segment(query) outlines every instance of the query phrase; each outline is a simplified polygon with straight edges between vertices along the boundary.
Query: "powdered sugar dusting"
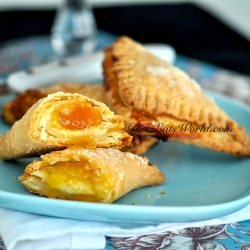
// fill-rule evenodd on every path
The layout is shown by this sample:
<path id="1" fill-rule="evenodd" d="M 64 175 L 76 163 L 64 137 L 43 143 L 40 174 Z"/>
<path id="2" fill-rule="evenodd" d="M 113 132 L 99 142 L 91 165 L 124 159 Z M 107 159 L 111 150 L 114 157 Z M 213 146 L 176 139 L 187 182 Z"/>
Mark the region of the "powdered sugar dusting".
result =
<path id="1" fill-rule="evenodd" d="M 159 88 L 162 87 L 166 87 L 169 89 L 175 89 L 178 91 L 180 91 L 186 95 L 191 97 L 195 95 L 196 93 L 201 92 L 200 86 L 192 79 L 185 73 L 177 68 L 173 67 L 173 66 L 168 67 L 159 65 L 149 65 L 145 68 L 147 72 L 154 76 L 162 76 L 163 78 L 158 81 L 154 82 L 158 84 Z"/>
<path id="2" fill-rule="evenodd" d="M 156 66 L 150 65 L 146 67 L 146 71 L 151 74 L 156 75 L 166 75 L 168 71 L 167 68 L 166 68 L 162 66 Z"/>

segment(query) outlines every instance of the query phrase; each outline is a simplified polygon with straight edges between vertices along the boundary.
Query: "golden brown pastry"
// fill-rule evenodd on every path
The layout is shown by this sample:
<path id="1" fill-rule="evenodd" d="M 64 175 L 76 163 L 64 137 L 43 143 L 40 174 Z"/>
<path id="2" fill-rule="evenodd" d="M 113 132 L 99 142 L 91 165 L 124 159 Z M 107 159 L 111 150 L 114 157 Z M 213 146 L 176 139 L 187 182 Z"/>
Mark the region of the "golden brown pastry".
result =
<path id="1" fill-rule="evenodd" d="M 81 94 L 101 102 L 105 102 L 105 92 L 104 88 L 102 84 L 92 84 L 68 83 L 62 83 L 38 89 L 27 90 L 20 94 L 13 100 L 4 104 L 3 113 L 3 118 L 7 123 L 12 124 L 16 121 L 22 118 L 28 109 L 35 103 L 42 98 L 48 96 L 46 95 L 60 91 L 67 93 L 76 93 Z M 152 137 L 146 136 L 135 135 L 130 145 L 124 148 L 124 151 L 132 152 L 138 154 L 142 154 L 144 153 L 157 142 L 157 139 Z"/>
<path id="2" fill-rule="evenodd" d="M 152 137 L 147 135 L 143 136 L 136 134 L 134 134 L 133 137 L 131 144 L 122 148 L 122 151 L 129 152 L 139 155 L 141 155 L 145 153 L 158 142 L 157 138 Z"/>
<path id="3" fill-rule="evenodd" d="M 54 152 L 41 156 L 42 161 L 35 161 L 28 165 L 23 175 L 19 178 L 21 181 L 30 192 L 51 198 L 56 198 L 83 201 L 110 203 L 120 198 L 132 190 L 145 186 L 162 184 L 164 181 L 164 175 L 153 165 L 149 163 L 147 159 L 135 155 L 131 153 L 125 153 L 115 149 L 107 149 L 99 148 L 95 150 L 91 150 L 79 148 L 69 148 L 62 151 Z"/>
<path id="4" fill-rule="evenodd" d="M 82 95 L 59 92 L 46 97 L 40 100 L 32 106 L 24 116 L 12 126 L 11 130 L 0 136 L 0 159 L 14 159 L 27 156 L 35 155 L 54 150 L 58 150 L 73 145 L 81 145 L 87 148 L 102 147 L 114 147 L 121 148 L 131 143 L 131 136 L 124 131 L 124 121 L 122 117 L 114 114 L 106 105 Z"/>
<path id="5" fill-rule="evenodd" d="M 148 51 L 140 44 L 126 37 L 121 37 L 110 47 L 105 50 L 105 59 L 103 65 L 105 81 L 107 91 L 106 100 L 107 104 L 118 114 L 123 114 L 131 133 L 143 135 L 151 135 L 163 139 L 170 139 L 192 144 L 213 150 L 237 155 L 250 156 L 250 140 L 245 130 L 241 127 L 219 108 L 213 100 L 204 94 L 198 84 L 185 73 L 167 62 L 155 56 Z M 224 132 L 214 132 L 216 131 L 224 129 Z M 205 132 L 207 128 L 210 132 Z"/>
<path id="6" fill-rule="evenodd" d="M 8 123 L 12 125 L 17 120 L 21 119 L 28 109 L 39 100 L 45 97 L 49 94 L 61 91 L 67 93 L 76 93 L 80 94 L 85 95 L 98 101 L 103 102 L 103 95 L 104 93 L 102 85 L 98 84 L 93 84 L 87 85 L 89 84 L 73 83 L 61 83 L 50 86 L 42 88 L 34 89 L 30 89 L 23 92 L 18 95 L 11 101 L 4 103 L 3 110 L 3 119 Z"/>
<path id="7" fill-rule="evenodd" d="M 22 118 L 26 111 L 35 103 L 39 100 L 48 95 L 43 94 L 40 90 L 30 89 L 18 95 L 13 101 L 5 102 L 3 106 L 3 111 L 2 116 L 4 121 L 9 124 L 11 125 L 16 121 Z"/>

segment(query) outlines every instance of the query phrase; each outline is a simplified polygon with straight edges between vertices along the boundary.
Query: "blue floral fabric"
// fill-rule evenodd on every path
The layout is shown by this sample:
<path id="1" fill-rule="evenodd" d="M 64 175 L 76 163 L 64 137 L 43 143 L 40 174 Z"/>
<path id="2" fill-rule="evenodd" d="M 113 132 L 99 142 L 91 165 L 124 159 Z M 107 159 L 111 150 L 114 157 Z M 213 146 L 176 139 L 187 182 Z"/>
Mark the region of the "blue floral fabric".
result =
<path id="1" fill-rule="evenodd" d="M 163 249 L 176 250 L 184 249 L 182 250 L 213 250 L 211 249 L 220 250 L 235 249 L 246 250 L 250 250 L 250 221 L 246 221 L 242 222 L 224 225 L 208 226 L 195 228 L 193 227 L 180 230 L 164 232 L 160 234 L 156 234 L 144 235 L 133 237 L 106 237 L 107 241 L 106 250 L 112 250 L 114 249 L 119 250 L 147 250 L 145 249 L 152 250 L 154 249 L 157 250 Z"/>

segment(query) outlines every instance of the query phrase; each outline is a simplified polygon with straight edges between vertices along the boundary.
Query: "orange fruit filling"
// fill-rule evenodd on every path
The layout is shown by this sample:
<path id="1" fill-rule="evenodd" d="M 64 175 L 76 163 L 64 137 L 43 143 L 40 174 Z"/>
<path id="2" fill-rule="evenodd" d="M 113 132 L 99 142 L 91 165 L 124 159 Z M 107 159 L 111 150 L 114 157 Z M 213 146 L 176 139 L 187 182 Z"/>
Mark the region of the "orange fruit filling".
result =
<path id="1" fill-rule="evenodd" d="M 74 106 L 69 107 L 65 108 L 59 112 L 59 120 L 62 126 L 66 128 L 67 129 L 74 130 L 78 130 L 86 128 L 91 126 L 95 126 L 101 123 L 102 121 L 102 117 L 100 111 L 95 108 L 91 107 L 83 107 L 74 105 Z"/>

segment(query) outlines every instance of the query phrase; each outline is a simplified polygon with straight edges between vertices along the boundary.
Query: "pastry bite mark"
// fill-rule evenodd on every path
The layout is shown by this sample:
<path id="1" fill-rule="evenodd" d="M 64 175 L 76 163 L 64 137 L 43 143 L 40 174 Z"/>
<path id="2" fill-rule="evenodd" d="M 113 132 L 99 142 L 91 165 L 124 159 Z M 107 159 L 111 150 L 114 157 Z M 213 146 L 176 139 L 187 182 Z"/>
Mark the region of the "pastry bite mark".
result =
<path id="1" fill-rule="evenodd" d="M 41 133 L 36 133 L 42 140 L 59 143 L 65 143 L 67 147 L 74 143 L 74 139 L 81 140 L 81 137 L 91 137 L 97 140 L 106 138 L 108 133 L 119 132 L 126 133 L 122 131 L 124 126 L 123 118 L 114 114 L 106 105 L 84 96 L 77 94 L 66 94 L 58 91 L 57 93 L 49 95 L 48 97 L 41 100 L 37 103 L 38 109 L 35 110 L 34 115 L 34 125 Z M 76 114 L 73 114 L 74 117 L 70 116 L 70 113 L 77 111 L 76 108 L 90 111 L 91 109 L 98 116 L 97 119 L 92 126 L 88 125 L 88 118 L 80 125 L 80 121 L 85 119 L 85 117 L 81 117 Z M 72 118 L 70 124 L 66 125 L 67 122 L 66 116 L 67 111 L 69 115 L 68 119 Z M 73 125 L 75 118 L 79 120 L 75 120 L 75 125 Z M 44 112 L 44 116 L 39 114 Z M 61 124 L 63 120 L 66 124 Z M 63 112 L 65 116 L 62 116 Z M 74 129 L 71 128 L 74 126 Z"/>
<path id="2" fill-rule="evenodd" d="M 91 148 L 100 147 L 112 147 L 121 148 L 131 143 L 132 137 L 124 131 L 124 121 L 122 117 L 115 114 L 104 104 L 82 95 L 59 92 L 46 96 L 40 100 L 30 108 L 23 118 L 16 122 L 9 131 L 0 136 L 0 142 L 2 146 L 0 149 L 0 159 L 14 159 L 27 156 L 35 155 L 54 150 L 59 150 L 74 145 L 80 145 Z M 84 112 L 88 114 L 86 119 L 75 114 L 69 118 L 64 120 L 65 123 L 69 122 L 69 124 L 63 126 L 60 121 L 61 116 L 57 115 L 67 108 L 73 113 L 79 109 L 83 108 Z"/>
<path id="3" fill-rule="evenodd" d="M 72 200 L 97 202 L 110 203 L 118 199 L 134 189 L 150 185 L 158 185 L 164 183 L 164 175 L 154 165 L 149 163 L 147 159 L 135 155 L 130 153 L 122 152 L 116 149 L 107 149 L 99 148 L 95 150 L 90 150 L 77 147 L 66 149 L 62 151 L 54 152 L 41 156 L 41 161 L 35 161 L 27 166 L 23 175 L 19 179 L 30 192 L 51 198 L 67 199 Z"/>

